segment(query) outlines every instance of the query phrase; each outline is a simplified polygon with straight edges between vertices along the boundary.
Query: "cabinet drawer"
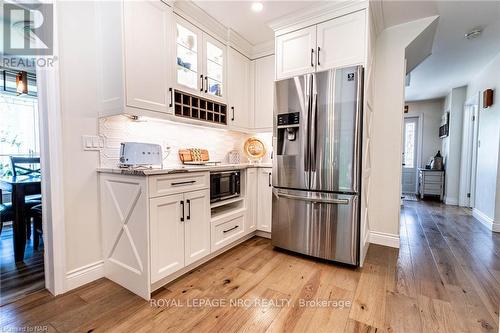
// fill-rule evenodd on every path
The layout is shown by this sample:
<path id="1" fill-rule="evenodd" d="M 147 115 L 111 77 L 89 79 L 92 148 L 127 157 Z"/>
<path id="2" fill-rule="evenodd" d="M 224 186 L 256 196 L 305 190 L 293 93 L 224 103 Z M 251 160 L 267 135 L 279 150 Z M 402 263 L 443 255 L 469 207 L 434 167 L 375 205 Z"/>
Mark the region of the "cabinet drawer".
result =
<path id="1" fill-rule="evenodd" d="M 173 194 L 180 193 L 209 188 L 209 172 L 196 172 L 194 173 L 186 173 L 165 175 L 151 176 L 149 179 L 149 188 L 150 198 Z"/>
<path id="2" fill-rule="evenodd" d="M 441 191 L 442 186 L 441 185 L 440 183 L 434 184 L 425 183 L 423 187 L 424 187 L 424 193 L 427 193 L 431 194 L 431 192 L 437 192 L 438 195 Z"/>
<path id="3" fill-rule="evenodd" d="M 424 177 L 425 183 L 441 183 L 442 179 L 442 175 L 440 174 L 426 174 Z"/>
<path id="4" fill-rule="evenodd" d="M 238 239 L 244 235 L 245 210 L 241 210 L 241 211 L 229 216 L 216 221 L 212 221 L 211 240 L 212 240 L 211 253 L 225 246 Z"/>

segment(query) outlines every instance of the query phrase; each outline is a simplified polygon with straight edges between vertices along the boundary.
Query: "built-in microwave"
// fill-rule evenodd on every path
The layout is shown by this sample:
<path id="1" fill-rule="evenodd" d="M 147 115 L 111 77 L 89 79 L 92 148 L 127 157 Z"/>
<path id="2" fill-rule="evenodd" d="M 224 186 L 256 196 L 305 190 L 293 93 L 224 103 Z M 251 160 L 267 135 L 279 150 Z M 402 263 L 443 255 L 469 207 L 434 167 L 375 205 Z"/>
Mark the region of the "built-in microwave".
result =
<path id="1" fill-rule="evenodd" d="M 228 199 L 240 196 L 240 171 L 239 170 L 235 171 L 215 172 L 210 174 L 210 201 L 211 203 Z"/>

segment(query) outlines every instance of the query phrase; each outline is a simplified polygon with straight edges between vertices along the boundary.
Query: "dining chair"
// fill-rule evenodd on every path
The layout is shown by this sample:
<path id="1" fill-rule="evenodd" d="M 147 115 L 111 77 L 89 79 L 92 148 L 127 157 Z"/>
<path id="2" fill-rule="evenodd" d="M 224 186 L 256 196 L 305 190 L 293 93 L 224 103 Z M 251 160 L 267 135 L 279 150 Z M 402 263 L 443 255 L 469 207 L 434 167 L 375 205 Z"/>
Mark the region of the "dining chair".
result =
<path id="1" fill-rule="evenodd" d="M 43 236 L 42 217 L 42 204 L 38 204 L 40 205 L 33 206 L 31 209 L 31 214 L 30 214 L 33 218 L 33 246 L 35 250 L 38 250 L 39 246 L 40 240 Z"/>
<path id="2" fill-rule="evenodd" d="M 40 174 L 40 157 L 28 157 L 10 156 L 11 163 L 12 173 L 14 177 L 22 175 Z"/>
<path id="3" fill-rule="evenodd" d="M 0 235 L 3 228 L 3 223 L 13 221 L 14 217 L 14 211 L 12 203 L 3 203 L 3 192 L 0 188 Z M 41 200 L 35 199 L 30 199 L 25 201 L 25 210 L 27 218 L 27 224 L 26 222 L 27 230 L 27 239 L 31 238 L 31 219 L 32 215 L 30 209 L 37 205 L 41 205 Z"/>

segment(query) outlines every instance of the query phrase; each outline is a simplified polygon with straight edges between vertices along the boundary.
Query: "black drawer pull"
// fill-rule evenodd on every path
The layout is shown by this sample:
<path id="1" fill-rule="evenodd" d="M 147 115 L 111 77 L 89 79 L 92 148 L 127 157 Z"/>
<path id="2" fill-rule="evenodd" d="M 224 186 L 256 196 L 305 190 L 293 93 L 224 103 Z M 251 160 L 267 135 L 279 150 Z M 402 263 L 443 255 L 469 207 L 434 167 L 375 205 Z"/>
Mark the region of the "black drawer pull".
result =
<path id="1" fill-rule="evenodd" d="M 201 81 L 201 87 L 200 91 L 203 92 L 204 88 L 204 86 L 203 75 L 200 75 Z"/>
<path id="2" fill-rule="evenodd" d="M 171 183 L 172 186 L 176 186 L 183 185 L 192 184 L 196 182 L 195 180 L 190 180 L 192 181 L 185 181 L 181 182 Z"/>
<path id="3" fill-rule="evenodd" d="M 224 230 L 223 233 L 226 233 L 236 229 L 240 226 L 237 225 L 227 230 Z"/>
<path id="4" fill-rule="evenodd" d="M 173 89 L 171 88 L 169 88 L 170 96 L 170 100 L 169 107 L 172 107 L 173 105 Z"/>
<path id="5" fill-rule="evenodd" d="M 314 67 L 313 58 L 314 53 L 314 49 L 311 49 L 311 66 Z"/>
<path id="6" fill-rule="evenodd" d="M 189 199 L 186 201 L 188 206 L 188 211 L 187 220 L 190 220 L 191 216 L 191 204 Z"/>
<path id="7" fill-rule="evenodd" d="M 181 222 L 184 222 L 184 201 L 181 200 L 180 202 L 182 210 L 182 215 L 180 219 Z"/>

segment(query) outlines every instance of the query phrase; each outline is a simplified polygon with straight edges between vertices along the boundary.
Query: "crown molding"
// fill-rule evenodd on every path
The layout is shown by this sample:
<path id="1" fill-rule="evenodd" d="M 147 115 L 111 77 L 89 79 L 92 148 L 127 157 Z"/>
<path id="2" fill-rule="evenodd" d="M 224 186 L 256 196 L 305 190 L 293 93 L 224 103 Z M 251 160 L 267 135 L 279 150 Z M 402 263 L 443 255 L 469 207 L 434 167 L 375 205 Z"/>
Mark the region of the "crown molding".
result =
<path id="1" fill-rule="evenodd" d="M 223 25 L 191 1 L 175 1 L 173 8 L 174 13 L 180 16 L 221 42 L 227 45 L 228 32 L 228 28 Z"/>
<path id="2" fill-rule="evenodd" d="M 255 59 L 267 56 L 272 55 L 275 53 L 275 46 L 274 39 L 267 42 L 260 43 L 253 46 L 251 58 Z"/>
<path id="3" fill-rule="evenodd" d="M 378 35 L 385 29 L 385 21 L 383 13 L 383 9 L 382 0 L 373 0 L 369 2 L 369 9 L 372 21 L 373 21 L 373 26 L 375 30 L 375 34 Z"/>
<path id="4" fill-rule="evenodd" d="M 337 17 L 368 8 L 368 0 L 345 0 L 347 1 L 334 2 L 330 2 L 326 4 L 316 6 L 312 6 L 308 9 L 297 11 L 273 21 L 269 25 L 275 32 L 276 37 L 277 36 L 284 34 L 326 21 L 330 20 Z"/>
<path id="5" fill-rule="evenodd" d="M 227 45 L 233 48 L 245 56 L 250 59 L 252 58 L 253 50 L 253 45 L 243 37 L 240 35 L 235 31 L 229 28 L 227 30 Z"/>

